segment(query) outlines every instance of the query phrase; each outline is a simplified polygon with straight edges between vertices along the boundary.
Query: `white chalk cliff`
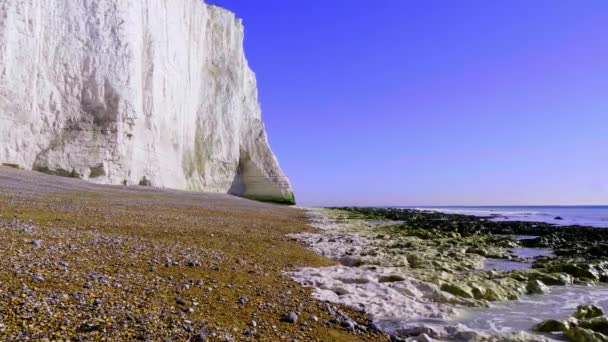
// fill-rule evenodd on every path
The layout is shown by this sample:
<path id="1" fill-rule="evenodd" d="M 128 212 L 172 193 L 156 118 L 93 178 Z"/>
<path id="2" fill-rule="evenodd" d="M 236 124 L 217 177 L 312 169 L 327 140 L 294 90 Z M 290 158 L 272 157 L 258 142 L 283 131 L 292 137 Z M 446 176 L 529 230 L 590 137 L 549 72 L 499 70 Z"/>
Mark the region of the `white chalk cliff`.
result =
<path id="1" fill-rule="evenodd" d="M 257 96 L 256 78 L 249 67 L 243 51 L 243 25 L 232 12 L 196 0 L 0 0 L 0 162 L 55 174 L 77 176 L 97 183 L 120 184 L 150 184 L 154 186 L 201 191 L 224 192 L 257 199 L 293 203 L 292 190 L 268 144 Z"/>

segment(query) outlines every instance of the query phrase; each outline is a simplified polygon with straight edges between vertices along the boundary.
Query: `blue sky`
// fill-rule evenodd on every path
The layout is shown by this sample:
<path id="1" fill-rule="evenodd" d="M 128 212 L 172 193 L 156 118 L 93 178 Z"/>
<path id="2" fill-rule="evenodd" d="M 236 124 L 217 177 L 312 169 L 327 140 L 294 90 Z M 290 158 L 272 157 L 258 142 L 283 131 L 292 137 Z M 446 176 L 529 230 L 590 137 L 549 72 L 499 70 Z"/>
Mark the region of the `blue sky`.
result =
<path id="1" fill-rule="evenodd" d="M 251 67 L 256 72 L 262 109 L 272 148 L 293 185 L 300 205 L 395 205 L 608 204 L 608 1 L 520 1 L 418 1 L 396 0 L 373 1 L 317 0 L 214 0 L 209 2 L 233 10 L 245 23 L 245 51 Z"/>

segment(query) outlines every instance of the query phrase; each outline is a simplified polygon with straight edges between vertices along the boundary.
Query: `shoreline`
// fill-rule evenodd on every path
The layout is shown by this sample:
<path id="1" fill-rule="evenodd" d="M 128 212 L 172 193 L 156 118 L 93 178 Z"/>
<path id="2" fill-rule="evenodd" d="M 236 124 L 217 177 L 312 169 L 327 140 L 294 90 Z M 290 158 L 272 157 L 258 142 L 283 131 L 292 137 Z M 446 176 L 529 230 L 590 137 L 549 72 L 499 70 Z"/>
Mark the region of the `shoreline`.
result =
<path id="1" fill-rule="evenodd" d="M 497 236 L 487 231 L 479 236 L 470 235 L 474 229 L 458 229 L 480 219 L 459 215 L 414 213 L 411 218 L 388 209 L 334 208 L 330 209 L 312 209 L 313 223 L 321 229 L 321 234 L 310 233 L 291 236 L 305 243 L 316 252 L 339 261 L 341 265 L 318 269 L 304 268 L 290 274 L 297 281 L 313 288 L 315 297 L 359 308 L 371 315 L 382 330 L 398 339 L 417 341 L 425 338 L 475 340 L 492 338 L 528 341 L 550 341 L 553 337 L 546 335 L 532 335 L 532 323 L 526 331 L 516 331 L 506 334 L 466 327 L 457 318 L 469 307 L 491 307 L 495 304 L 527 296 L 530 291 L 530 284 L 561 286 L 572 284 L 590 284 L 599 282 L 602 275 L 594 280 L 572 275 L 557 267 L 555 260 L 564 259 L 571 263 L 587 253 L 583 250 L 556 257 L 541 256 L 538 260 L 531 260 L 535 265 L 535 269 L 512 271 L 499 271 L 483 270 L 483 263 L 490 257 L 511 262 L 522 262 L 526 260 L 509 253 L 509 249 L 517 246 L 520 240 Z M 501 225 L 512 225 L 510 234 L 533 231 L 541 236 L 523 242 L 535 248 L 550 244 L 556 248 L 562 247 L 554 240 L 548 239 L 547 227 L 516 223 L 496 223 L 495 230 L 505 233 Z M 421 226 L 404 234 L 406 222 L 411 219 Z M 439 253 L 428 253 L 421 248 L 444 250 Z M 394 224 L 384 226 L 375 221 L 382 220 Z M 565 228 L 557 228 L 560 233 L 572 233 Z M 594 228 L 582 229 L 593 236 Z M 421 258 L 420 265 L 416 265 L 416 252 Z M 602 268 L 603 276 L 608 275 L 608 269 Z M 392 326 L 383 322 L 398 321 Z M 462 283 L 458 278 L 470 280 Z M 541 268 L 544 262 L 549 269 Z M 436 229 L 438 222 L 443 228 Z M 326 218 L 318 219 L 324 213 Z"/>

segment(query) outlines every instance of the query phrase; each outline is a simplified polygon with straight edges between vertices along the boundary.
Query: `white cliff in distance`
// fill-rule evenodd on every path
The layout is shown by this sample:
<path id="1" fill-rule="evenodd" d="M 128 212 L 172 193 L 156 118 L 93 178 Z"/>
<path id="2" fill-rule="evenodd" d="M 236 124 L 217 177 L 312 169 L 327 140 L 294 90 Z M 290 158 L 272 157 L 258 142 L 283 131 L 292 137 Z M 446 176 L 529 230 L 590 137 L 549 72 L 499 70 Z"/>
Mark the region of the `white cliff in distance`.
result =
<path id="1" fill-rule="evenodd" d="M 289 203 L 293 202 L 292 190 L 268 144 L 258 101 L 255 75 L 249 67 L 243 51 L 244 28 L 232 12 L 195 0 L 145 0 L 135 1 L 113 0 L 1 0 L 0 5 L 0 163 L 61 175 L 80 177 L 96 183 L 119 184 L 141 184 L 198 191 L 223 192 L 251 198 Z"/>

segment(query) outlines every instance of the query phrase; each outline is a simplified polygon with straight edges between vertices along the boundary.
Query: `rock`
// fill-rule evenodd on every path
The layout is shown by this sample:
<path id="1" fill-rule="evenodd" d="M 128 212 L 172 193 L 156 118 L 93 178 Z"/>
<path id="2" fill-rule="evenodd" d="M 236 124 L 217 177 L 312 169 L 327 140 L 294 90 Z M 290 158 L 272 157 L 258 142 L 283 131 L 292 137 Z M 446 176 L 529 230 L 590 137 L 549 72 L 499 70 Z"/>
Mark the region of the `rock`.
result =
<path id="1" fill-rule="evenodd" d="M 257 322 L 256 321 L 252 321 L 248 324 L 254 328 L 258 327 L 257 326 Z"/>
<path id="2" fill-rule="evenodd" d="M 584 264 L 577 264 L 565 263 L 554 267 L 553 270 L 564 272 L 574 277 L 579 278 L 586 278 L 591 280 L 598 281 L 600 278 L 599 274 L 594 265 Z"/>
<path id="3" fill-rule="evenodd" d="M 86 332 L 88 333 L 100 330 L 100 326 L 94 323 L 87 322 L 82 324 L 81 324 L 78 329 L 81 332 Z"/>
<path id="4" fill-rule="evenodd" d="M 244 296 L 240 298 L 239 301 L 240 304 L 243 305 L 247 304 L 249 302 L 249 298 L 246 296 Z"/>
<path id="5" fill-rule="evenodd" d="M 539 280 L 532 279 L 528 281 L 526 288 L 526 290 L 528 294 L 544 294 L 548 292 L 549 290 L 547 286 L 542 282 Z"/>
<path id="6" fill-rule="evenodd" d="M 478 247 L 471 247 L 466 250 L 466 253 L 475 254 L 479 255 L 484 256 L 484 257 L 488 255 L 488 253 L 485 249 Z"/>
<path id="7" fill-rule="evenodd" d="M 474 298 L 474 295 L 472 294 L 472 290 L 469 286 L 462 284 L 443 284 L 440 289 L 443 291 L 447 292 L 456 296 L 467 298 Z"/>
<path id="8" fill-rule="evenodd" d="M 403 276 L 399 275 L 384 275 L 379 278 L 378 281 L 382 283 L 385 282 L 395 282 L 404 281 L 405 279 Z"/>
<path id="9" fill-rule="evenodd" d="M 344 319 L 346 320 L 342 320 L 340 324 L 341 324 L 341 326 L 348 330 L 353 331 L 354 329 L 355 331 L 356 323 L 350 319 Z"/>
<path id="10" fill-rule="evenodd" d="M 343 287 L 337 287 L 332 289 L 334 293 L 335 293 L 339 296 L 346 295 L 346 294 L 350 294 L 350 291 Z"/>
<path id="11" fill-rule="evenodd" d="M 434 342 L 438 340 L 436 340 L 431 338 L 431 337 L 424 333 L 423 333 L 419 335 L 411 338 L 409 339 L 413 342 Z"/>
<path id="12" fill-rule="evenodd" d="M 176 303 L 180 305 L 185 305 L 186 303 L 186 301 L 182 298 L 178 296 L 178 297 L 175 298 Z"/>
<path id="13" fill-rule="evenodd" d="M 180 2 L 170 6 L 160 6 L 155 0 L 143 0 L 134 5 L 129 1 L 114 0 L 67 3 L 61 0 L 21 0 L 3 9 L 0 28 L 0 46 L 4 52 L 0 61 L 0 153 L 0 162 L 61 176 L 80 178 L 106 184 L 137 184 L 189 190 L 229 193 L 245 197 L 291 204 L 295 202 L 290 185 L 270 148 L 262 119 L 255 76 L 249 67 L 243 51 L 244 30 L 241 20 L 228 10 L 193 0 Z M 36 58 L 41 50 L 54 52 Z M 50 13 L 54 15 L 31 16 L 31 13 Z"/>
<path id="14" fill-rule="evenodd" d="M 606 316 L 599 316 L 601 317 L 590 318 L 592 319 L 583 320 L 579 321 L 579 326 L 582 328 L 588 329 L 605 335 L 608 336 L 608 317 Z"/>
<path id="15" fill-rule="evenodd" d="M 557 216 L 553 219 L 556 220 L 563 220 L 563 218 L 559 216 Z"/>
<path id="16" fill-rule="evenodd" d="M 579 327 L 575 327 L 566 331 L 564 334 L 570 341 L 577 342 L 608 342 L 608 336 L 600 333 L 595 332 L 591 330 Z"/>
<path id="17" fill-rule="evenodd" d="M 486 289 L 485 288 L 475 284 L 471 285 L 470 284 L 471 289 L 471 293 L 472 293 L 475 299 L 484 299 L 484 295 L 486 291 Z"/>
<path id="18" fill-rule="evenodd" d="M 511 298 L 517 295 L 507 293 L 499 288 L 498 286 L 493 286 L 495 287 L 490 287 L 486 288 L 484 293 L 483 295 L 483 299 L 490 301 L 503 301 L 517 298 Z"/>
<path id="19" fill-rule="evenodd" d="M 362 265 L 363 263 L 359 258 L 348 256 L 344 256 L 339 260 L 342 265 L 350 267 L 358 267 Z"/>
<path id="20" fill-rule="evenodd" d="M 604 315 L 604 314 L 603 310 L 599 307 L 595 305 L 589 304 L 585 304 L 587 305 L 581 305 L 576 308 L 576 313 L 572 316 L 578 319 L 588 319 L 593 318 Z"/>
<path id="21" fill-rule="evenodd" d="M 535 278 L 543 282 L 544 284 L 554 286 L 560 286 L 571 285 L 574 281 L 572 276 L 568 274 L 564 273 L 557 273 L 547 274 L 541 273 Z"/>
<path id="22" fill-rule="evenodd" d="M 547 320 L 533 326 L 533 330 L 539 332 L 563 332 L 569 329 L 569 325 L 568 322 L 556 320 Z"/>
<path id="23" fill-rule="evenodd" d="M 525 280 L 527 283 L 529 277 L 521 273 L 515 272 L 514 272 L 510 274 L 510 277 L 518 281 L 524 282 Z"/>
<path id="24" fill-rule="evenodd" d="M 206 341 L 207 337 L 208 336 L 204 333 L 198 333 L 200 334 L 196 334 L 193 338 L 193 341 L 196 342 L 202 342 Z"/>
<path id="25" fill-rule="evenodd" d="M 281 317 L 281 321 L 289 323 L 296 323 L 298 319 L 298 315 L 294 312 L 288 312 L 290 313 L 283 314 Z"/>
<path id="26" fill-rule="evenodd" d="M 35 240 L 31 241 L 31 243 L 32 244 L 34 248 L 39 249 L 37 248 L 41 248 L 42 244 L 42 240 Z"/>
<path id="27" fill-rule="evenodd" d="M 577 278 L 574 280 L 574 284 L 576 285 L 585 286 L 594 286 L 596 283 L 596 281 L 592 279 L 584 278 Z"/>
<path id="28" fill-rule="evenodd" d="M 311 321 L 314 322 L 318 322 L 318 320 L 319 320 L 317 316 L 313 315 L 312 317 L 311 315 Z"/>

